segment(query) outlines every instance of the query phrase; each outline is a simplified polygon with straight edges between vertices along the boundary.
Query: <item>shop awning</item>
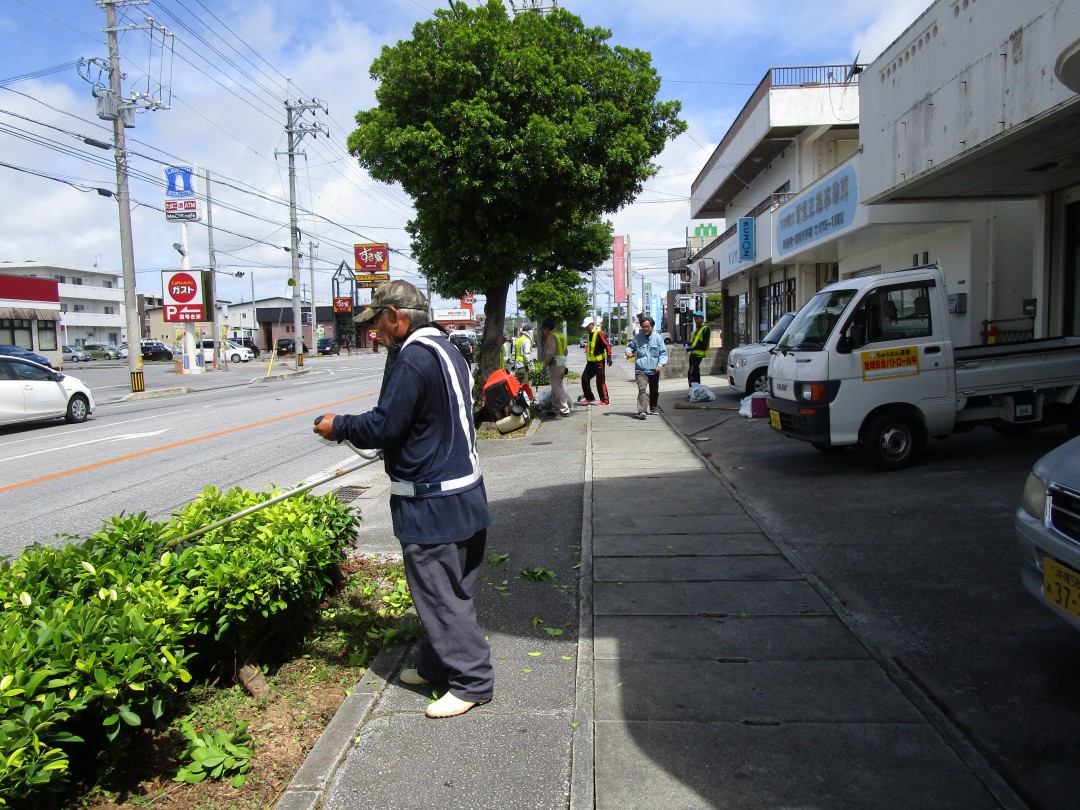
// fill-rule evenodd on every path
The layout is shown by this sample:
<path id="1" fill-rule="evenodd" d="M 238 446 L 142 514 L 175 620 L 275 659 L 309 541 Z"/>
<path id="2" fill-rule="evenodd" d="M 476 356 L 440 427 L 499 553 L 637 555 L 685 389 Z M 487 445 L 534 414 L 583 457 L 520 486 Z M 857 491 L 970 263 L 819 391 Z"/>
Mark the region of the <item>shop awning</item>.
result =
<path id="1" fill-rule="evenodd" d="M 59 310 L 30 308 L 8 307 L 0 307 L 0 319 L 33 320 L 40 320 L 61 321 L 61 313 Z"/>

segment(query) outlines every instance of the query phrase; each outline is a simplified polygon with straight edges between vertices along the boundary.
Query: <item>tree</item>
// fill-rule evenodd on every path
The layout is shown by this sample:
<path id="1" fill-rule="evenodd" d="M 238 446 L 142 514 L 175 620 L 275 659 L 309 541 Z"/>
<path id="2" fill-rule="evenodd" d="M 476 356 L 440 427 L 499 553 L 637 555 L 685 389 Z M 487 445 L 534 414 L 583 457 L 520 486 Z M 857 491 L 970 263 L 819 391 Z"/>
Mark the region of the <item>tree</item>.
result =
<path id="1" fill-rule="evenodd" d="M 581 276 L 577 272 L 562 268 L 546 273 L 534 273 L 524 284 L 517 297 L 519 303 L 528 317 L 535 322 L 539 322 L 545 318 L 550 318 L 554 321 L 580 322 L 588 307 L 588 295 Z"/>
<path id="2" fill-rule="evenodd" d="M 413 38 L 384 48 L 371 66 L 378 106 L 356 114 L 357 128 L 348 138 L 348 148 L 376 180 L 399 183 L 413 199 L 416 215 L 407 225 L 413 254 L 434 291 L 449 297 L 484 291 L 486 324 L 481 352 L 481 379 L 494 369 L 504 325 L 507 292 L 517 276 L 563 269 L 586 270 L 608 258 L 611 227 L 602 218 L 631 202 L 658 168 L 651 162 L 667 142 L 685 130 L 678 101 L 658 102 L 659 79 L 646 52 L 606 44 L 611 31 L 586 27 L 578 17 L 559 7 L 546 14 L 524 13 L 509 17 L 501 0 L 490 0 L 473 9 L 460 2 L 413 27 Z"/>

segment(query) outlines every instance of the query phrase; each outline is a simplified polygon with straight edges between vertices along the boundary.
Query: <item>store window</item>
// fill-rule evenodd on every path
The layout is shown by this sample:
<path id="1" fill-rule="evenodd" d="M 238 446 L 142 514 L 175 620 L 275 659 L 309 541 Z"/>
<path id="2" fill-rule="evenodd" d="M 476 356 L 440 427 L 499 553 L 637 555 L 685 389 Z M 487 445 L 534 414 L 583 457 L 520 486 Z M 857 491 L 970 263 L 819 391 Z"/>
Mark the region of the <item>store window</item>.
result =
<path id="1" fill-rule="evenodd" d="M 739 294 L 735 298 L 735 331 L 736 345 L 743 345 L 750 342 L 749 329 L 751 315 L 750 298 L 750 294 L 748 292 Z"/>
<path id="2" fill-rule="evenodd" d="M 769 308 L 769 315 L 768 320 L 769 328 L 777 322 L 782 315 L 788 312 L 793 312 L 797 309 L 796 302 L 795 279 L 786 279 L 771 285 L 768 302 Z"/>
<path id="3" fill-rule="evenodd" d="M 55 321 L 49 320 L 39 320 L 37 323 L 37 347 L 39 351 L 54 351 L 58 349 L 57 332 L 57 326 Z"/>
<path id="4" fill-rule="evenodd" d="M 23 319 L 0 319 L 0 344 L 15 345 L 29 350 L 33 349 L 31 330 L 31 321 Z"/>

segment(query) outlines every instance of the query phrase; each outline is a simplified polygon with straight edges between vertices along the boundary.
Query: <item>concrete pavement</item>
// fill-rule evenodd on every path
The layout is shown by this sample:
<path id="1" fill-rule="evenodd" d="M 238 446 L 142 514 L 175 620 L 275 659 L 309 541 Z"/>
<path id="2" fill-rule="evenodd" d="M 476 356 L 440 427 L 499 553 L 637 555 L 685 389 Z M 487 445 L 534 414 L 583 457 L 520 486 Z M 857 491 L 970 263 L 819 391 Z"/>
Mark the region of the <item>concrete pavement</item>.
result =
<path id="1" fill-rule="evenodd" d="M 492 644 L 497 676 L 495 700 L 456 719 L 433 721 L 422 716 L 429 694 L 396 681 L 396 672 L 409 661 L 409 650 L 388 650 L 375 661 L 278 803 L 278 808 L 526 808 L 1019 807 L 1024 806 L 900 671 L 860 636 L 841 605 L 695 449 L 693 433 L 731 414 L 720 401 L 710 409 L 679 409 L 686 383 L 675 378 L 661 381 L 661 416 L 636 421 L 631 367 L 618 361 L 609 374 L 610 407 L 577 408 L 571 418 L 538 421 L 523 439 L 484 442 L 482 457 L 494 521 L 488 549 L 510 557 L 487 570 L 476 599 L 480 618 Z M 395 544 L 373 500 L 384 497 L 375 485 L 360 541 L 372 550 L 391 550 Z M 544 584 L 521 579 L 516 572 L 539 565 L 558 575 Z"/>

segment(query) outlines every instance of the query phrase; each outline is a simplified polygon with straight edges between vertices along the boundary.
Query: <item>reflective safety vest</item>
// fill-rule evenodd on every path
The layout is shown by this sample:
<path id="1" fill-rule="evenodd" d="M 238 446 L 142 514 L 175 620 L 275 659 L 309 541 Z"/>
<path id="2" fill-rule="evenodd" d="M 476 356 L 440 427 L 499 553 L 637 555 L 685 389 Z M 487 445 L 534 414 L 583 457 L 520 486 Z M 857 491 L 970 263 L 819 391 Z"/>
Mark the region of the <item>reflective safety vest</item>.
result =
<path id="1" fill-rule="evenodd" d="M 693 336 L 690 343 L 691 350 L 691 354 L 701 357 L 705 357 L 708 353 L 708 343 L 706 339 L 700 347 L 699 344 L 704 336 L 708 334 L 710 328 L 703 323 L 696 331 Z"/>
<path id="2" fill-rule="evenodd" d="M 516 363 L 525 364 L 528 360 L 527 355 L 529 351 L 524 347 L 527 340 L 531 345 L 531 340 L 524 334 L 514 338 L 514 358 Z"/>
<path id="3" fill-rule="evenodd" d="M 567 340 L 564 334 L 552 331 L 552 333 L 556 340 L 557 347 L 556 352 L 557 356 L 561 356 L 565 357 L 567 353 Z"/>
<path id="4" fill-rule="evenodd" d="M 596 350 L 597 337 L 600 333 L 598 329 L 593 329 L 589 334 L 587 342 L 587 350 L 586 359 L 591 362 L 596 361 L 602 361 L 607 351 L 603 349 L 603 343 L 601 343 L 601 352 L 596 354 Z"/>

